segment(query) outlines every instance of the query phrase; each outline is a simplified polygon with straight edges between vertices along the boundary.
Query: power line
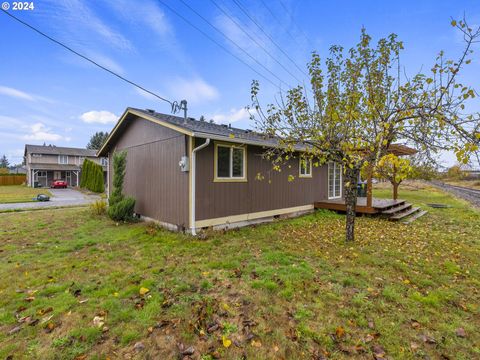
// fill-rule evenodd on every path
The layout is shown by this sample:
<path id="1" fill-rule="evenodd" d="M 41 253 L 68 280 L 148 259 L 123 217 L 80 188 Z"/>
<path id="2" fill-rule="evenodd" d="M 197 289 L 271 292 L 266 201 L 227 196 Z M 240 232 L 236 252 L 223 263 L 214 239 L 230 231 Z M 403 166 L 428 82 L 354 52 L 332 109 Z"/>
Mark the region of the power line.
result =
<path id="1" fill-rule="evenodd" d="M 233 44 L 242 52 L 246 55 L 261 67 L 280 82 L 286 85 L 290 88 L 293 87 L 287 83 L 280 78 L 259 61 L 240 46 L 233 40 L 217 27 L 214 25 L 202 15 L 193 8 L 187 3 L 183 0 L 180 0 L 183 4 L 199 17 L 211 27 L 229 41 Z M 162 0 L 159 1 L 166 5 Z"/>
<path id="2" fill-rule="evenodd" d="M 274 82 L 264 75 L 258 71 L 249 64 L 236 55 L 205 32 L 201 29 L 192 23 L 186 18 L 171 7 L 161 0 L 157 0 L 161 3 L 172 12 L 193 28 L 199 32 L 227 53 L 242 63 L 250 69 L 259 76 L 264 79 L 275 87 L 278 87 Z"/>
<path id="3" fill-rule="evenodd" d="M 282 48 L 263 28 L 256 19 L 249 14 L 249 13 L 240 2 L 236 0 L 232 0 L 242 12 L 259 28 L 280 51 L 296 66 L 298 70 L 304 74 L 306 76 L 308 76 L 303 69 L 300 68 L 297 64 Z"/>
<path id="4" fill-rule="evenodd" d="M 308 37 L 302 29 L 297 25 L 295 20 L 292 14 L 289 10 L 285 4 L 282 0 L 278 0 L 281 5 L 289 16 L 292 22 L 302 34 L 307 41 L 312 45 L 313 45 Z"/>
<path id="5" fill-rule="evenodd" d="M 278 18 L 273 11 L 264 0 L 260 0 L 260 1 L 270 14 L 277 22 L 277 23 L 283 27 L 284 26 L 283 24 Z M 301 46 L 297 39 L 291 32 L 288 28 L 289 27 L 285 27 L 286 32 L 287 32 L 291 39 L 297 43 L 297 45 Z"/>
<path id="6" fill-rule="evenodd" d="M 278 64 L 289 74 L 298 82 L 301 83 L 301 82 L 298 78 L 275 57 L 261 44 L 243 28 L 243 26 L 236 21 L 234 17 L 230 16 L 223 8 L 221 8 L 215 0 L 210 0 L 217 8 L 235 24 L 244 34 L 258 46 L 271 58 Z"/>
<path id="7" fill-rule="evenodd" d="M 59 41 L 39 30 L 33 26 L 27 23 L 8 12 L 2 9 L 2 12 L 9 16 L 18 22 L 29 28 L 39 34 L 76 55 L 91 63 L 105 71 L 128 83 L 157 98 L 168 103 L 172 106 L 172 110 L 175 103 L 164 98 L 134 82 L 129 80 L 113 71 L 103 66 L 86 56 L 80 53 Z"/>

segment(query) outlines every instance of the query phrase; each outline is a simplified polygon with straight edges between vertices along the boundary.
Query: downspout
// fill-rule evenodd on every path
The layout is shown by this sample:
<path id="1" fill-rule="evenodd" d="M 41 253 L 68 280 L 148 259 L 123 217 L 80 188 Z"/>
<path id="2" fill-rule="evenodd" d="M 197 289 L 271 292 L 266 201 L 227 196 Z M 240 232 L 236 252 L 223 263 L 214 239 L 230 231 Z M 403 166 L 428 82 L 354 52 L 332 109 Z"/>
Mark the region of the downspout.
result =
<path id="1" fill-rule="evenodd" d="M 191 194 L 192 198 L 191 209 L 191 234 L 196 237 L 195 216 L 196 190 L 196 176 L 195 178 L 196 170 L 196 152 L 208 146 L 210 142 L 210 138 L 207 138 L 205 142 L 192 150 L 191 161 L 191 175 L 192 179 Z M 191 141 L 195 138 L 192 136 Z"/>

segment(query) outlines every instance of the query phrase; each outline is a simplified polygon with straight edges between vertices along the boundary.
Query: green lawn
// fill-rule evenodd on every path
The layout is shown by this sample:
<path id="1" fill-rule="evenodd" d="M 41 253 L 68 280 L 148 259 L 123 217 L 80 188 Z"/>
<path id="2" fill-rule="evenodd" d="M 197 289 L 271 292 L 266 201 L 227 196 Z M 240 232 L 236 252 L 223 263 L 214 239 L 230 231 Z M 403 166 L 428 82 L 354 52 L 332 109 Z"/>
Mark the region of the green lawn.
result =
<path id="1" fill-rule="evenodd" d="M 400 190 L 401 197 L 419 204 L 438 202 L 453 205 L 446 209 L 429 209 L 429 214 L 409 226 L 367 217 L 358 218 L 356 243 L 344 244 L 344 216 L 322 211 L 296 219 L 223 233 L 219 232 L 202 239 L 172 233 L 144 224 L 118 225 L 105 218 L 92 216 L 87 209 L 66 209 L 0 214 L 0 359 L 13 354 L 13 359 L 104 359 L 128 358 L 177 359 L 181 349 L 196 359 L 241 359 L 244 354 L 247 359 L 371 359 L 384 353 L 391 359 L 480 359 L 480 213 L 469 208 L 466 204 L 432 188 Z M 389 196 L 388 190 L 378 190 L 376 195 Z"/>
<path id="2" fill-rule="evenodd" d="M 31 202 L 39 194 L 45 194 L 51 197 L 51 193 L 45 189 L 33 188 L 22 185 L 12 185 L 8 186 L 0 186 L 0 203 L 8 203 Z"/>

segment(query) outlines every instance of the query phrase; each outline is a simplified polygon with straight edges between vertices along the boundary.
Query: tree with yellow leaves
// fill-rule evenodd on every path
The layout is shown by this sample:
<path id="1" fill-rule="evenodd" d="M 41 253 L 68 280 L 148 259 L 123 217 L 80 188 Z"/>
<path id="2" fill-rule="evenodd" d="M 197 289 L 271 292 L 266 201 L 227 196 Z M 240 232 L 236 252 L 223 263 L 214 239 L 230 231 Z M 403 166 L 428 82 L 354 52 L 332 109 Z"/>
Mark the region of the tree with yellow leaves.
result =
<path id="1" fill-rule="evenodd" d="M 398 199 L 398 188 L 402 181 L 408 178 L 412 173 L 412 168 L 410 164 L 410 160 L 403 158 L 398 157 L 393 154 L 388 154 L 381 158 L 374 170 L 374 177 L 387 180 L 392 184 L 393 188 L 393 199 L 396 200 Z"/>
<path id="2" fill-rule="evenodd" d="M 445 59 L 445 55 L 441 51 L 427 74 L 419 73 L 410 77 L 403 74 L 400 56 L 404 46 L 394 33 L 374 44 L 364 28 L 358 44 L 347 51 L 340 45 L 331 46 L 329 56 L 322 62 L 318 53 L 313 52 L 309 68 L 311 94 L 302 86 L 298 86 L 279 96 L 276 103 L 262 107 L 259 98 L 260 85 L 258 81 L 253 81 L 251 91 L 252 115 L 258 130 L 267 136 L 277 138 L 280 146 L 265 151 L 265 157 L 271 161 L 275 170 L 285 161 L 293 156 L 311 160 L 316 166 L 328 162 L 334 162 L 340 165 L 343 172 L 346 213 L 346 241 L 353 241 L 357 198 L 357 182 L 361 168 L 369 165 L 375 167 L 393 142 L 404 141 L 422 152 L 454 151 L 459 159 L 466 162 L 479 149 L 480 141 L 479 133 L 480 123 L 478 116 L 465 114 L 465 102 L 476 97 L 474 89 L 461 83 L 458 75 L 471 60 L 472 47 L 480 38 L 480 27 L 471 28 L 464 19 L 458 22 L 452 19 L 451 25 L 459 30 L 464 37 L 465 47 L 456 60 Z"/>

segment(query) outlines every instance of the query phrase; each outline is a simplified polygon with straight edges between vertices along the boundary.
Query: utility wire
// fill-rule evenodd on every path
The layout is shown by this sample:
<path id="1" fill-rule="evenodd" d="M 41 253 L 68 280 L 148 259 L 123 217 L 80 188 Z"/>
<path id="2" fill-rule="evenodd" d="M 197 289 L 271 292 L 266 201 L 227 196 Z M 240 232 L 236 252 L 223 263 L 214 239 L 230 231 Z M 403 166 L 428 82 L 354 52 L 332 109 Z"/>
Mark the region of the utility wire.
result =
<path id="1" fill-rule="evenodd" d="M 2 9 L 1 9 L 4 13 L 20 23 L 53 42 L 74 54 L 102 69 L 122 80 L 126 82 L 159 99 L 168 103 L 173 107 L 174 102 L 170 101 L 134 82 L 129 80 L 113 71 L 103 66 L 86 56 L 80 53 L 59 41 L 39 30 L 33 26 L 21 20 L 12 14 Z"/>
<path id="2" fill-rule="evenodd" d="M 180 0 L 183 4 L 199 17 L 211 27 L 229 41 L 233 44 L 242 52 L 256 63 L 261 67 L 267 72 L 274 77 L 280 82 L 286 85 L 290 88 L 293 87 L 287 83 L 280 78 L 263 64 L 254 57 L 240 46 L 233 40 L 227 35 L 217 27 L 214 25 L 202 15 L 193 8 L 186 2 L 184 0 Z M 166 5 L 163 1 L 159 1 Z"/>
<path id="3" fill-rule="evenodd" d="M 161 0 L 157 0 L 161 3 L 172 12 L 193 28 L 199 32 L 204 36 L 223 50 L 230 55 L 242 63 L 259 76 L 264 79 L 275 87 L 279 87 L 272 80 L 258 71 L 253 67 L 238 56 L 236 55 L 227 48 L 213 38 L 204 31 L 195 25 L 191 22 L 185 17 L 178 12 L 167 4 Z"/>
<path id="4" fill-rule="evenodd" d="M 306 34 L 297 24 L 292 14 L 289 10 L 285 4 L 282 0 L 278 0 L 281 5 L 289 16 L 292 22 L 302 34 L 307 41 L 312 45 L 313 45 L 312 43 Z"/>
<path id="5" fill-rule="evenodd" d="M 259 47 L 271 58 L 278 64 L 289 74 L 298 82 L 301 83 L 301 81 L 286 67 L 275 57 L 260 43 L 244 29 L 242 25 L 237 22 L 234 17 L 230 16 L 231 15 L 222 8 L 221 8 L 215 0 L 210 0 L 217 8 L 235 24 L 243 33 Z"/>
<path id="6" fill-rule="evenodd" d="M 294 64 L 296 68 L 306 76 L 308 77 L 308 76 L 303 69 L 298 66 L 297 64 L 282 48 L 263 28 L 256 19 L 249 14 L 249 13 L 239 1 L 235 0 L 233 0 L 233 1 L 242 12 L 259 28 L 280 51 Z"/>
<path id="7" fill-rule="evenodd" d="M 278 18 L 273 11 L 264 0 L 260 0 L 260 1 L 270 14 L 276 21 L 277 23 L 283 27 L 284 27 L 284 25 Z M 285 27 L 286 32 L 287 32 L 291 39 L 297 43 L 297 45 L 301 46 L 297 39 L 291 32 L 288 28 L 289 27 Z"/>

